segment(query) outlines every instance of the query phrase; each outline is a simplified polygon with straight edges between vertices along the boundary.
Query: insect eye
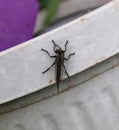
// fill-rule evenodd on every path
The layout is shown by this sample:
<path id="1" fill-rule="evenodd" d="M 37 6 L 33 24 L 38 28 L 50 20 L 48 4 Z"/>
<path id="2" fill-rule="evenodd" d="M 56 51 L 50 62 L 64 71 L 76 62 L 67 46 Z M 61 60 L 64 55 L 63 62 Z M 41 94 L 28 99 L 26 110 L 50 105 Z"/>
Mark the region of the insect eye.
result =
<path id="1" fill-rule="evenodd" d="M 55 52 L 56 51 L 60 50 L 60 47 L 56 46 L 55 48 Z"/>
<path id="2" fill-rule="evenodd" d="M 58 49 L 55 49 L 56 54 L 58 51 Z"/>

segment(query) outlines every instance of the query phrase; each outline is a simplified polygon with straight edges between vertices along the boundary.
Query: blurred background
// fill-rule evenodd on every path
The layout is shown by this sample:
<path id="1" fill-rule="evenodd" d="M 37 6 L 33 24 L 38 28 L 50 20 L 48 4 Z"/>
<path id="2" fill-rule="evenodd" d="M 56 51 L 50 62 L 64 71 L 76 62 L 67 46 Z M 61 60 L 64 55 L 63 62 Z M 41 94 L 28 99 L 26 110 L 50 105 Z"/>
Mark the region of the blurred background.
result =
<path id="1" fill-rule="evenodd" d="M 40 35 L 58 27 L 71 21 L 105 4 L 112 0 L 22 0 L 18 1 L 14 0 L 6 1 L 8 0 L 0 0 L 0 51 L 2 51 L 22 43 Z"/>
<path id="2" fill-rule="evenodd" d="M 111 1 L 112 0 L 47 0 L 39 0 L 40 5 L 41 3 L 41 8 L 39 13 L 38 16 L 36 26 L 34 32 L 35 35 L 33 36 L 41 35 L 41 34 L 58 27 L 71 21 L 97 8 Z"/>

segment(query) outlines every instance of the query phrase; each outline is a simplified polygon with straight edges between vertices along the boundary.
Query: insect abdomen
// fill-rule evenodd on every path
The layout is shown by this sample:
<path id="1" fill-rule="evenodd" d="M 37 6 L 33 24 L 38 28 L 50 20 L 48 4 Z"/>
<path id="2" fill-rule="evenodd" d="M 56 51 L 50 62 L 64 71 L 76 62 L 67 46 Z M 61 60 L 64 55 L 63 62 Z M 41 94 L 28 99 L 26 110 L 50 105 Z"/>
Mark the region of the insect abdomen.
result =
<path id="1" fill-rule="evenodd" d="M 56 79 L 58 94 L 59 92 L 59 83 L 61 79 L 61 74 L 63 62 L 62 56 L 60 55 L 57 60 L 56 69 L 57 73 L 56 71 Z"/>

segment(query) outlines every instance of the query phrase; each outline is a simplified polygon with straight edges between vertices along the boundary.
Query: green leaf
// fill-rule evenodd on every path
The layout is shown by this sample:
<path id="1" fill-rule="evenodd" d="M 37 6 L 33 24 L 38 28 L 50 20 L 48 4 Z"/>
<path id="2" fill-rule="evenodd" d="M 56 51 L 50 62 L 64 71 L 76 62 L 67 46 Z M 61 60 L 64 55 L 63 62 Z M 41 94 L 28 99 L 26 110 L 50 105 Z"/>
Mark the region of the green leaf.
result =
<path id="1" fill-rule="evenodd" d="M 49 1 L 47 0 L 38 0 L 38 1 L 40 4 L 42 8 L 47 8 L 48 4 L 49 4 L 50 0 Z"/>
<path id="2" fill-rule="evenodd" d="M 44 20 L 44 26 L 48 26 L 51 23 L 57 12 L 59 6 L 60 0 L 49 0 L 49 1 L 47 1 L 48 4 L 47 5 L 46 9 L 47 9 L 47 14 L 45 20 Z M 46 3 L 44 2 L 44 5 L 46 5 Z M 43 0 L 40 0 L 40 1 L 43 1 Z M 44 1 L 45 1 L 45 0 Z"/>

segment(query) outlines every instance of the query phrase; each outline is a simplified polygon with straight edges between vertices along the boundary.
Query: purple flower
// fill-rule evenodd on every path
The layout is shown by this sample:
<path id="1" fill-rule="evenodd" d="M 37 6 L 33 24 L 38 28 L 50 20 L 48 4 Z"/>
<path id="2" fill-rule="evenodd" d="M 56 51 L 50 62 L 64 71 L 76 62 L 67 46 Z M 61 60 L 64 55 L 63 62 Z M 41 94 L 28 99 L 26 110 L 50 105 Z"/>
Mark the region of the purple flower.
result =
<path id="1" fill-rule="evenodd" d="M 39 5 L 37 1 L 38 0 L 0 0 L 0 51 L 2 51 L 8 48 L 12 47 L 28 40 L 32 38 L 33 34 L 33 32 L 35 25 L 37 15 L 38 11 Z"/>

